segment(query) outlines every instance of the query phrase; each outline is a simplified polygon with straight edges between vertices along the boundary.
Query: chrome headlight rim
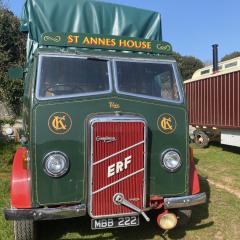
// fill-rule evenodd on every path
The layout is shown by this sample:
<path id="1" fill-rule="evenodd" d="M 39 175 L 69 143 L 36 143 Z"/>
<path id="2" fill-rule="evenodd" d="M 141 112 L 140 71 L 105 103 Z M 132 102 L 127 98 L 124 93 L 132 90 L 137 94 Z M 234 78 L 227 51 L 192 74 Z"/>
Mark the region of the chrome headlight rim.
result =
<path id="1" fill-rule="evenodd" d="M 47 175 L 51 177 L 58 178 L 62 177 L 67 174 L 67 173 L 69 170 L 70 162 L 69 164 L 69 159 L 65 153 L 60 151 L 53 151 L 48 153 L 44 156 L 43 161 L 43 167 L 44 171 Z M 46 166 L 47 161 L 50 156 L 55 155 L 53 154 L 58 154 L 64 157 L 65 161 L 65 165 L 63 169 L 58 173 L 52 173 L 51 170 L 50 172 Z"/>
<path id="2" fill-rule="evenodd" d="M 178 171 L 181 168 L 182 164 L 182 160 L 180 152 L 176 149 L 172 148 L 170 148 L 166 150 L 161 154 L 161 164 L 163 168 L 169 172 L 173 173 Z M 170 152 L 174 152 L 178 154 L 180 160 L 178 164 L 175 169 L 170 168 L 165 164 L 164 159 L 164 157 Z"/>

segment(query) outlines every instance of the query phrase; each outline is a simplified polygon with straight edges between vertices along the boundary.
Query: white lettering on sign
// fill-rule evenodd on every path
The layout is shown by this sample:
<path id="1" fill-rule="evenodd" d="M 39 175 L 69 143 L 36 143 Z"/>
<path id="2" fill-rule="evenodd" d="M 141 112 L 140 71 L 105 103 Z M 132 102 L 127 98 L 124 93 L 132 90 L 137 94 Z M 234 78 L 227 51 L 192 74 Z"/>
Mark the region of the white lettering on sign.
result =
<path id="1" fill-rule="evenodd" d="M 113 176 L 119 173 L 124 171 L 124 170 L 128 169 L 128 167 L 130 164 L 132 160 L 132 156 L 129 156 L 127 157 L 122 161 L 117 162 L 113 164 L 108 167 L 108 178 Z"/>

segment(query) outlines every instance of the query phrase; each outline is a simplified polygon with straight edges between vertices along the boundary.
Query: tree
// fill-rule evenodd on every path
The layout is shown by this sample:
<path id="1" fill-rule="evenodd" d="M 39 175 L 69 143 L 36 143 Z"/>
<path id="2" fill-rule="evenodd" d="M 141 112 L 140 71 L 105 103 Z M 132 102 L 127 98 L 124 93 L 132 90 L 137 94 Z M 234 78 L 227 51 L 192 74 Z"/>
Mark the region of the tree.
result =
<path id="1" fill-rule="evenodd" d="M 12 109 L 16 114 L 20 114 L 21 99 L 23 92 L 23 80 L 12 80 L 8 79 L 7 73 L 8 67 L 19 65 L 23 65 L 25 58 L 25 37 L 19 30 L 20 23 L 18 18 L 9 10 L 5 7 L 2 1 L 0 0 L 0 61 L 0 99 L 3 99 Z"/>
<path id="2" fill-rule="evenodd" d="M 204 65 L 202 61 L 192 56 L 182 56 L 178 53 L 174 52 L 173 55 L 173 56 L 176 60 L 178 64 L 179 69 L 184 80 L 190 79 L 195 71 L 199 69 L 204 67 Z"/>
<path id="3" fill-rule="evenodd" d="M 224 56 L 221 60 L 222 61 L 224 61 L 232 59 L 240 56 L 240 52 L 236 51 L 234 52 L 233 52 Z"/>
<path id="4" fill-rule="evenodd" d="M 198 59 L 192 56 L 183 56 L 182 61 L 181 68 L 180 70 L 182 74 L 184 80 L 190 79 L 195 71 L 199 69 L 204 67 L 204 64 Z"/>

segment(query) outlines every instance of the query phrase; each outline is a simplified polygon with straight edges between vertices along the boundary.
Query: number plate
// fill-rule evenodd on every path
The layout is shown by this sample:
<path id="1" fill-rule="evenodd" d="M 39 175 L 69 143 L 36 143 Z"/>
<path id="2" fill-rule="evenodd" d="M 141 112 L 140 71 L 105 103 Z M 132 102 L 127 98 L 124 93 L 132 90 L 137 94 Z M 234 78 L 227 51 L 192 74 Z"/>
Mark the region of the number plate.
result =
<path id="1" fill-rule="evenodd" d="M 126 227 L 135 226 L 139 225 L 139 216 L 128 216 L 124 217 L 113 218 L 97 219 L 92 219 L 91 222 L 91 227 L 93 230 L 96 229 L 104 229 L 109 228 Z"/>

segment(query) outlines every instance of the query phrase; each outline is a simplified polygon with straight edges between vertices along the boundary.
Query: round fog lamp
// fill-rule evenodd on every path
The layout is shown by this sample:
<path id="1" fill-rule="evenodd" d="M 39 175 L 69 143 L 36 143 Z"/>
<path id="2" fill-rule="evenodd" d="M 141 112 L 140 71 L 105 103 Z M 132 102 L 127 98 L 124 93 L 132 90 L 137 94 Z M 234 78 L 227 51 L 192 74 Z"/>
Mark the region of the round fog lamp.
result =
<path id="1" fill-rule="evenodd" d="M 177 218 L 175 214 L 171 213 L 165 213 L 167 214 L 161 215 L 159 216 L 157 220 L 158 223 L 161 228 L 165 230 L 169 230 L 175 228 L 177 224 Z"/>
<path id="2" fill-rule="evenodd" d="M 47 154 L 44 159 L 44 169 L 47 175 L 51 176 L 52 177 L 60 177 L 64 175 L 68 170 L 69 166 L 69 161 L 67 157 L 64 153 L 60 152 L 52 152 L 48 154 Z"/>
<path id="3" fill-rule="evenodd" d="M 169 150 L 165 152 L 162 157 L 162 163 L 165 168 L 170 171 L 173 172 L 179 169 L 182 163 L 181 160 L 180 154 L 175 150 Z"/>

